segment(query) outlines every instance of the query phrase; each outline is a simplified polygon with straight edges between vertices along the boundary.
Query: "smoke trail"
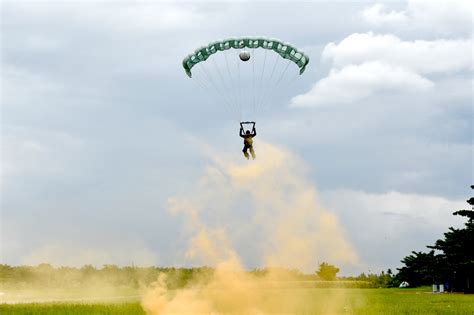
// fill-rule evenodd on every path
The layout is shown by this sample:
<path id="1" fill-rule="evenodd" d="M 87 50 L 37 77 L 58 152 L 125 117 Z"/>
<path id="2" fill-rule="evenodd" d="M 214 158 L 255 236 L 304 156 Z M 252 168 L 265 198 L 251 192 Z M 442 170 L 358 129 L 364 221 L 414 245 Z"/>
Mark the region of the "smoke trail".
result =
<path id="1" fill-rule="evenodd" d="M 206 281 L 197 281 L 182 289 L 170 291 L 166 287 L 164 277 L 160 278 L 152 289 L 145 294 L 142 304 L 149 314 L 186 314 L 231 313 L 260 314 L 291 310 L 298 305 L 303 306 L 308 296 L 294 291 L 279 290 L 276 299 L 273 290 L 281 285 L 277 280 L 280 276 L 281 269 L 274 268 L 261 277 L 245 273 L 239 248 L 244 248 L 259 257 L 252 257 L 264 266 L 276 266 L 313 272 L 321 261 L 342 264 L 356 263 L 358 259 L 335 215 L 321 207 L 315 188 L 305 177 L 307 169 L 302 160 L 286 150 L 258 141 L 259 159 L 245 163 L 229 160 L 225 157 L 213 156 L 195 190 L 186 196 L 170 198 L 169 203 L 170 213 L 184 215 L 189 238 L 189 246 L 185 257 L 189 262 L 215 267 L 215 274 Z M 329 311 L 334 303 L 329 300 L 340 301 L 339 293 L 330 295 L 320 310 Z"/>

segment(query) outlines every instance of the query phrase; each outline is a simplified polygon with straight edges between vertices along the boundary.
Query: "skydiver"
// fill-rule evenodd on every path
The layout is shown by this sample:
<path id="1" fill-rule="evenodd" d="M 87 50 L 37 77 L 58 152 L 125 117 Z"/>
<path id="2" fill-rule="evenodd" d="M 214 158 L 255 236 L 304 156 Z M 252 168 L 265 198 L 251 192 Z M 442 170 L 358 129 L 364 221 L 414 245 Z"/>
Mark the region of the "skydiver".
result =
<path id="1" fill-rule="evenodd" d="M 253 123 L 252 133 L 250 130 L 246 130 L 244 134 L 243 122 L 239 124 L 241 125 L 240 132 L 240 137 L 244 138 L 244 146 L 242 151 L 247 160 L 249 159 L 249 155 L 247 151 L 248 150 L 250 150 L 250 154 L 251 154 L 253 159 L 257 158 L 253 149 L 253 138 L 257 135 L 255 127 L 255 122 L 247 122 L 249 123 Z"/>

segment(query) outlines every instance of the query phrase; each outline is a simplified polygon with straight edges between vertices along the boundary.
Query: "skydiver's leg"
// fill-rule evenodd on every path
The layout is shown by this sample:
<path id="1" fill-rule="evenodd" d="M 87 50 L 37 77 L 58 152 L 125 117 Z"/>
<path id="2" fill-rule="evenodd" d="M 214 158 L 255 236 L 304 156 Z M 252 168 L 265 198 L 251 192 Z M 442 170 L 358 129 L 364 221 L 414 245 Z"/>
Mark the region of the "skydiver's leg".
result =
<path id="1" fill-rule="evenodd" d="M 251 154 L 253 159 L 257 158 L 256 157 L 253 147 L 254 146 L 251 146 L 249 147 L 250 151 Z"/>
<path id="2" fill-rule="evenodd" d="M 244 145 L 244 147 L 242 151 L 243 152 L 245 157 L 247 158 L 245 159 L 249 159 L 249 155 L 247 151 L 248 147 L 247 145 Z"/>

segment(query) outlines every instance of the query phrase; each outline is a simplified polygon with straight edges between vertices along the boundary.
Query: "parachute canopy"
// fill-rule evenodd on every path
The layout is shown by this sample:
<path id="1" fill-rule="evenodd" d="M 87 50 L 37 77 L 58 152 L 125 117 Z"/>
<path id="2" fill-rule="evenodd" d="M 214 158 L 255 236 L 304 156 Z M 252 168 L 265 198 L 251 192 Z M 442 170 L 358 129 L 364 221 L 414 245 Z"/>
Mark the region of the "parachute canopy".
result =
<path id="1" fill-rule="evenodd" d="M 204 91 L 206 96 L 214 97 L 215 104 L 227 109 L 231 115 L 240 121 L 245 120 L 255 120 L 271 109 L 281 105 L 291 96 L 289 90 L 305 70 L 309 62 L 309 57 L 292 45 L 273 38 L 259 37 L 241 37 L 214 41 L 206 46 L 196 49 L 194 53 L 184 58 L 182 65 L 187 75 L 192 78 L 191 82 Z"/>
<path id="2" fill-rule="evenodd" d="M 272 38 L 254 37 L 256 38 L 245 37 L 247 38 L 234 38 L 212 42 L 208 45 L 197 49 L 194 53 L 187 56 L 182 63 L 187 75 L 192 78 L 191 69 L 197 64 L 207 60 L 212 55 L 220 51 L 223 51 L 231 49 L 257 48 L 261 48 L 274 51 L 279 54 L 282 58 L 290 60 L 298 66 L 300 75 L 304 72 L 306 67 L 309 62 L 309 57 L 291 45 Z"/>

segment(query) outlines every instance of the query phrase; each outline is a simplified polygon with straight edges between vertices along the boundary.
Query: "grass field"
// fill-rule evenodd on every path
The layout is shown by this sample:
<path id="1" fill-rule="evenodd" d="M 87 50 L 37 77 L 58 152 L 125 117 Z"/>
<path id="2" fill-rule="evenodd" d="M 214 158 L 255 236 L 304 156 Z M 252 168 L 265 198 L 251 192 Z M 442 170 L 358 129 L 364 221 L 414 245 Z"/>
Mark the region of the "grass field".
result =
<path id="1" fill-rule="evenodd" d="M 474 296 L 461 294 L 431 294 L 428 288 L 422 289 L 294 289 L 270 291 L 265 296 L 265 302 L 260 305 L 255 305 L 256 314 L 317 314 L 437 314 L 442 315 L 456 314 L 469 315 L 474 314 Z M 85 314 L 146 314 L 141 306 L 139 298 L 135 297 L 111 302 L 103 302 L 86 300 L 81 302 L 77 300 L 56 302 L 38 303 L 0 304 L 0 314 Z M 215 305 L 216 313 L 227 314 L 246 314 L 249 312 L 220 305 Z"/>

